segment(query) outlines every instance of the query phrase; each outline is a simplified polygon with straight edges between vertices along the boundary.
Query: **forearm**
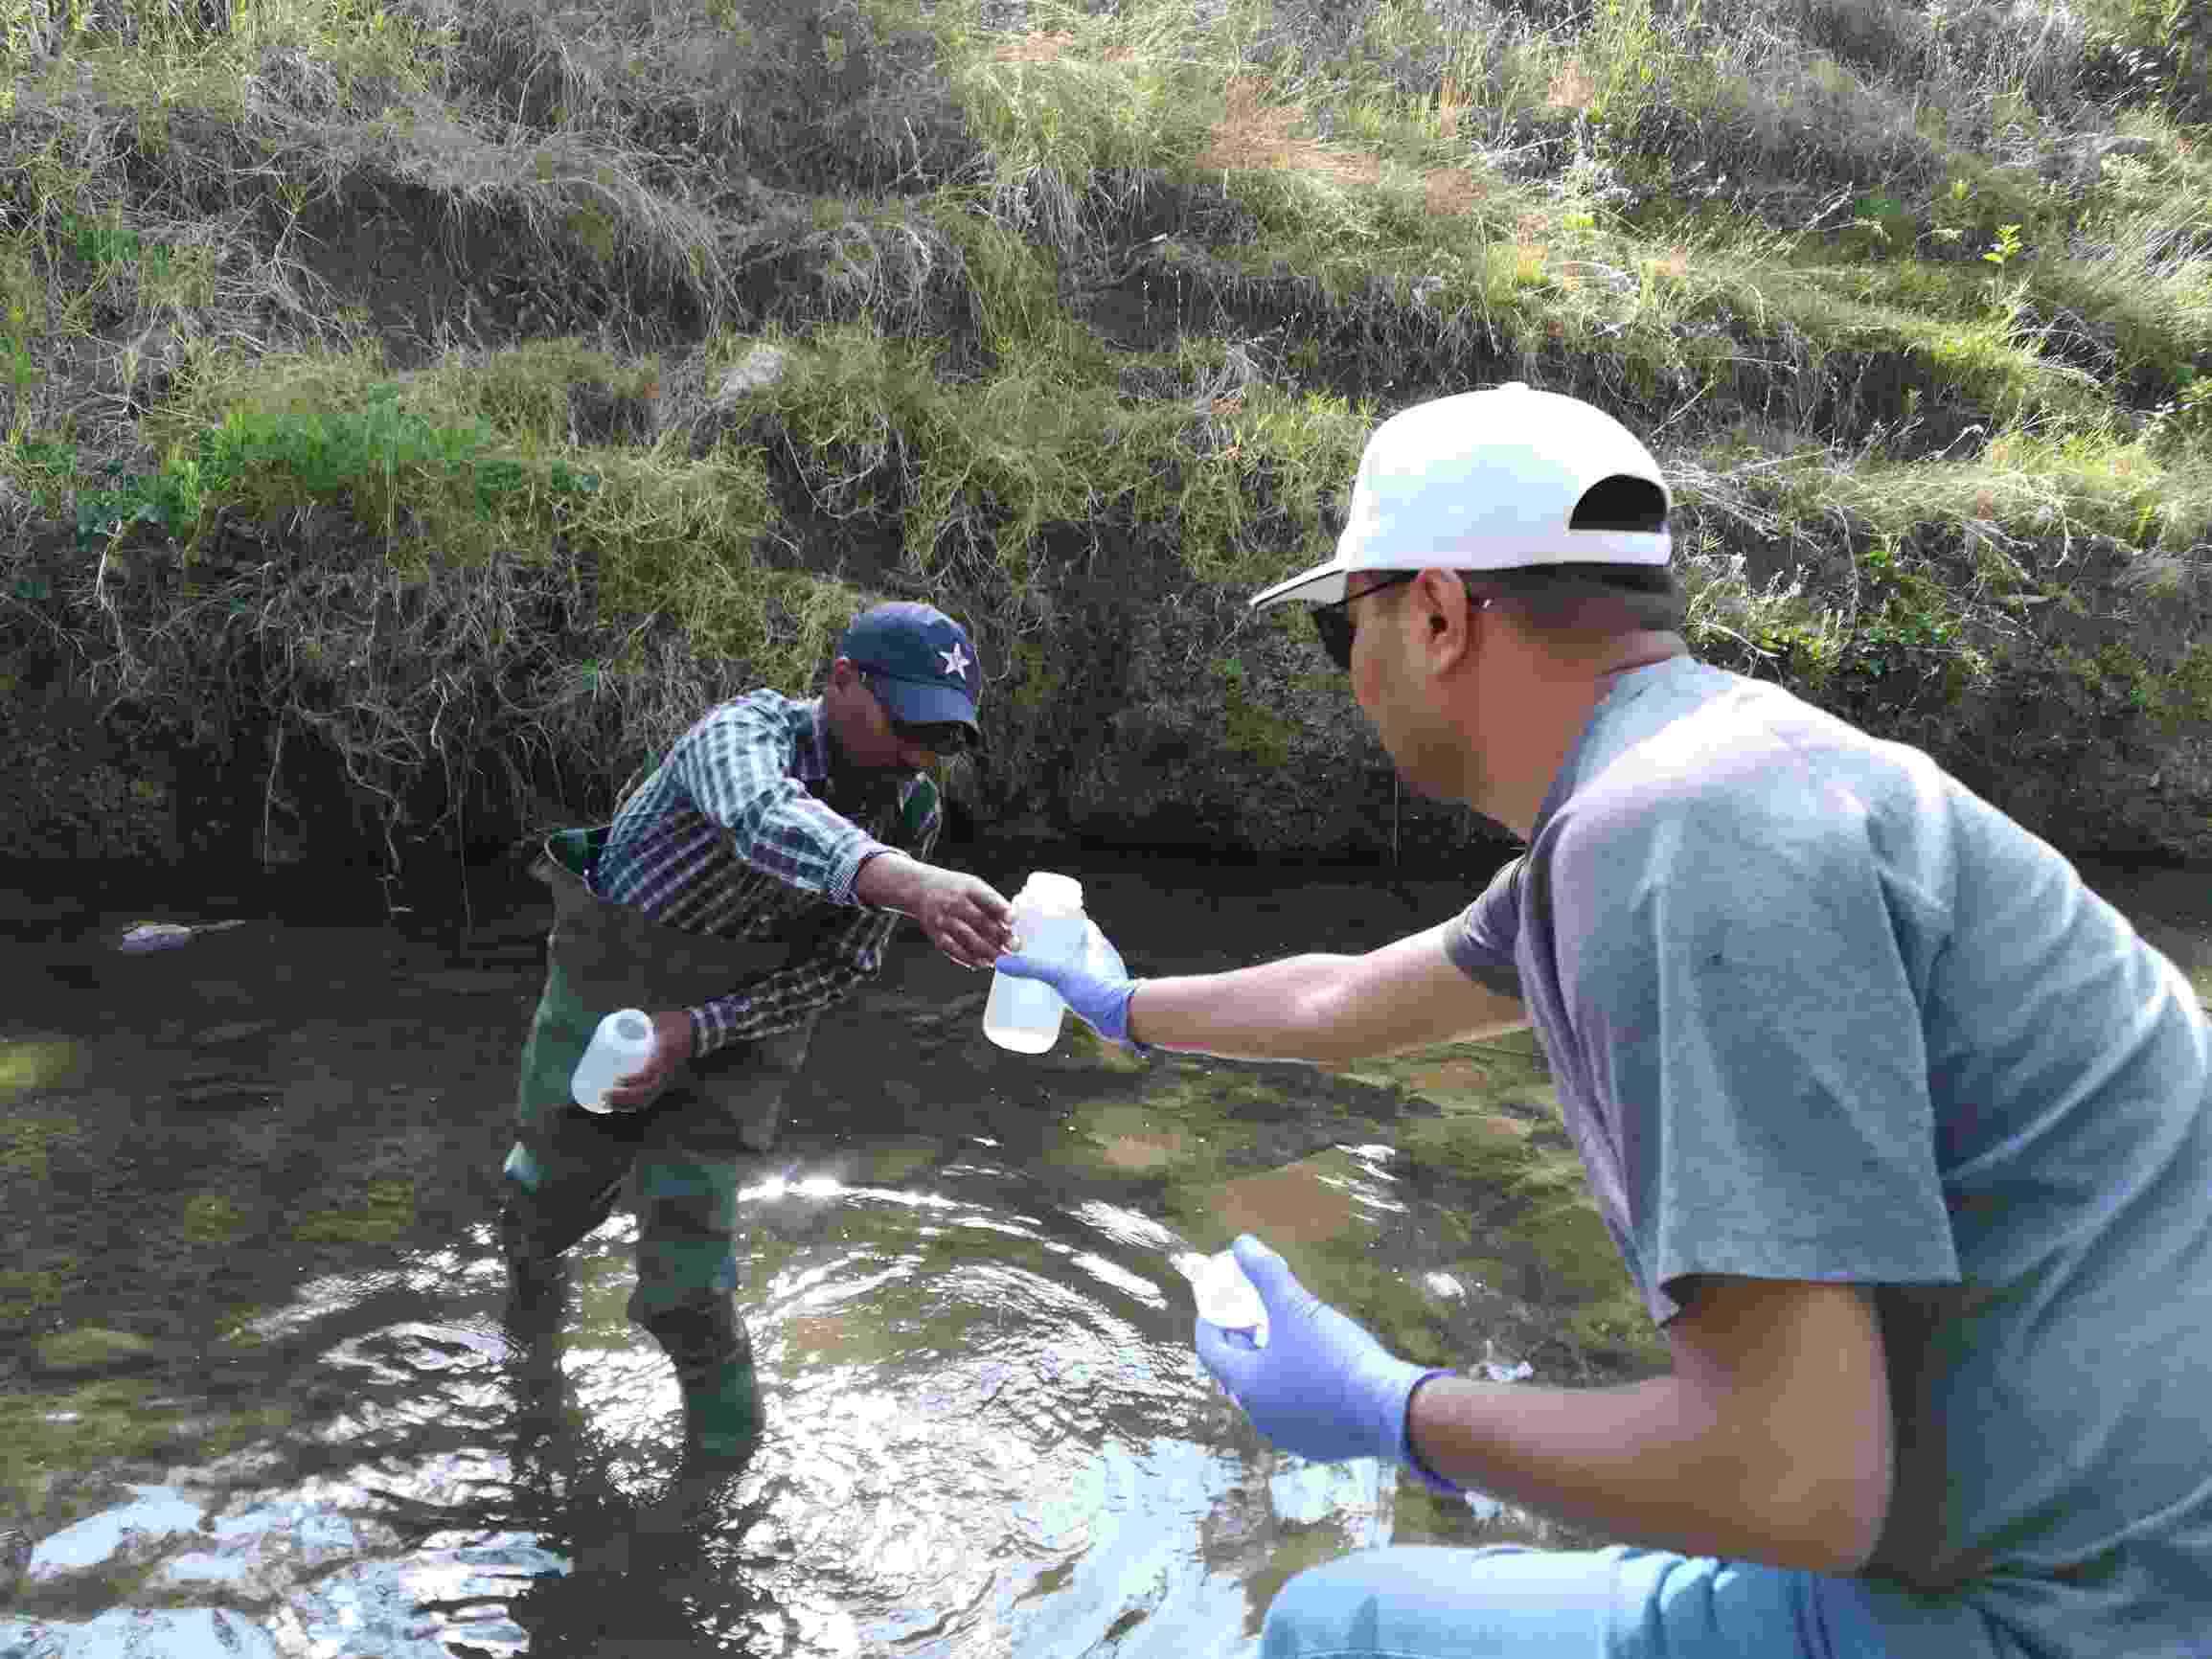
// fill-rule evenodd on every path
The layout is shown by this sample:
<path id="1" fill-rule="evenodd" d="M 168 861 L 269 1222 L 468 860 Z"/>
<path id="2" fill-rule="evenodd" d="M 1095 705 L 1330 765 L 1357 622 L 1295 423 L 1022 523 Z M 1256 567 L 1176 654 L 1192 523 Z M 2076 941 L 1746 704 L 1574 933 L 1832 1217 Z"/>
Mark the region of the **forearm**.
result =
<path id="1" fill-rule="evenodd" d="M 1130 1036 L 1144 1045 L 1246 1059 L 1327 1061 L 1357 1057 L 1344 1052 L 1342 1034 L 1331 1029 L 1330 1014 L 1339 978 L 1354 957 L 1308 954 L 1222 973 L 1141 979 L 1129 1011 Z"/>
<path id="2" fill-rule="evenodd" d="M 1562 1390 L 1488 1383 L 1457 1376 L 1434 1377 L 1416 1390 L 1407 1413 L 1407 1436 L 1421 1462 L 1440 1476 L 1619 1540 L 1693 1556 L 1745 1558 L 1833 1575 L 1849 1574 L 1862 1565 L 1873 1545 L 1864 1498 L 1847 1479 L 1820 1479 L 1821 1446 L 1778 1446 L 1755 1425 L 1724 1421 L 1707 1396 L 1671 1375 L 1620 1389 Z"/>
<path id="3" fill-rule="evenodd" d="M 861 865 L 853 888 L 857 902 L 871 909 L 896 912 L 911 916 L 919 913 L 923 895 L 933 867 L 901 850 L 889 849 L 870 854 Z"/>
<path id="4" fill-rule="evenodd" d="M 1453 1041 L 1474 1040 L 1525 1027 L 1528 1015 L 1520 1001 L 1486 990 L 1451 972 L 1449 989 L 1441 1000 L 1403 986 L 1379 985 L 1369 971 L 1373 958 L 1310 953 L 1237 970 L 1206 975 L 1141 979 L 1129 1010 L 1131 1039 L 1151 1047 L 1204 1053 L 1233 1058 L 1335 1064 Z"/>

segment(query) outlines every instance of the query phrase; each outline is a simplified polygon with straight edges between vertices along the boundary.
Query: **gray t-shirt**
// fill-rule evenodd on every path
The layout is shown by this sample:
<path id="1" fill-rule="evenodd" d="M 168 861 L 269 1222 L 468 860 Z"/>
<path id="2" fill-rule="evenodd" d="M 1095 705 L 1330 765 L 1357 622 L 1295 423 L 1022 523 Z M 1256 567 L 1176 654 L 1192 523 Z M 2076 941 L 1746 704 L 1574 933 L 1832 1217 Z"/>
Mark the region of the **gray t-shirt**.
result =
<path id="1" fill-rule="evenodd" d="M 1877 740 L 1782 690 L 1680 657 L 1616 676 L 1547 794 L 1526 852 L 1502 870 L 1452 935 L 1452 960 L 1485 984 L 1517 976 L 1597 1201 L 1655 1322 L 1680 1311 L 1671 1288 L 1690 1274 L 1856 1283 L 1873 1289 L 1888 1358 L 1899 1442 L 1891 1514 L 1868 1575 L 1966 1597 L 2052 1655 L 2212 1653 L 2212 1030 L 2180 971 L 2084 885 L 2065 859 L 1908 747 Z"/>

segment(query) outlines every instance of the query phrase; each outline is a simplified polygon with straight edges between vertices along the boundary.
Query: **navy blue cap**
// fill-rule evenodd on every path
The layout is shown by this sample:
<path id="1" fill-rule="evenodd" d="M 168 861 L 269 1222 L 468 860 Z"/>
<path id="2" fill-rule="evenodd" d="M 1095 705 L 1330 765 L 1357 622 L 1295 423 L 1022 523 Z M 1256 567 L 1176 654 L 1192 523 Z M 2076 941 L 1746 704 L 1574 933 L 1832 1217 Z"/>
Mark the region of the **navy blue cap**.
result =
<path id="1" fill-rule="evenodd" d="M 980 668 L 971 640 L 960 625 L 929 604 L 899 601 L 878 605 L 856 617 L 844 633 L 838 651 L 870 675 L 874 689 L 896 720 L 913 724 L 960 722 L 977 730 L 977 701 L 981 688 Z"/>

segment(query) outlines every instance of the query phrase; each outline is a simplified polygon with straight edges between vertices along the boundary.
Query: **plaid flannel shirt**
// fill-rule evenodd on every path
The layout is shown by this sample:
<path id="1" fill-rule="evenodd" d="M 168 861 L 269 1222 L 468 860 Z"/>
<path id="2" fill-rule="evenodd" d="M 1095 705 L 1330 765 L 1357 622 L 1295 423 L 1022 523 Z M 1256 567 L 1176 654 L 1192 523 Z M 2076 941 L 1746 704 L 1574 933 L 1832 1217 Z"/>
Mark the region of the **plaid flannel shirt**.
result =
<path id="1" fill-rule="evenodd" d="M 763 689 L 711 710 L 673 743 L 660 765 L 621 806 L 591 875 L 591 890 L 605 901 L 635 904 L 657 922 L 711 935 L 807 944 L 803 958 L 690 1011 L 696 1056 L 795 1027 L 810 1013 L 840 1000 L 880 969 L 882 948 L 901 913 L 861 906 L 853 888 L 864 861 L 893 847 L 922 859 L 932 850 L 942 822 L 935 788 L 923 774 L 907 776 L 863 809 L 865 824 L 852 822 L 820 798 L 830 780 L 830 743 L 822 705 Z M 907 831 L 910 807 L 919 821 Z"/>

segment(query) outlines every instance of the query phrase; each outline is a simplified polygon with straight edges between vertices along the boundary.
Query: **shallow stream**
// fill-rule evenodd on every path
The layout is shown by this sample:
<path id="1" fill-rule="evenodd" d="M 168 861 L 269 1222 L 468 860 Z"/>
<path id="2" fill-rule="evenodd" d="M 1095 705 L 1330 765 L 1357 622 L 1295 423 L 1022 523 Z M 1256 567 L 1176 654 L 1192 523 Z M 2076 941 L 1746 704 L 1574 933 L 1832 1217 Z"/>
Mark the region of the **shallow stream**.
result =
<path id="1" fill-rule="evenodd" d="M 1630 1378 L 1661 1355 L 1583 1189 L 1536 1046 L 1526 1034 L 1330 1073 L 1174 1057 L 1137 1063 L 1073 1031 L 1046 1057 L 1006 1055 L 979 1034 L 987 979 L 947 966 L 907 928 L 880 982 L 825 1021 L 776 1152 L 747 1173 L 741 1299 L 762 1366 L 771 1434 L 748 1470 L 678 1522 L 667 1503 L 681 1412 L 659 1349 L 625 1322 L 633 1226 L 625 1208 L 573 1254 L 581 1291 L 558 1352 L 571 1409 L 552 1444 L 522 1457 L 513 1433 L 519 1361 L 501 1334 L 502 1272 L 490 1227 L 517 1052 L 542 973 L 545 890 L 512 873 L 390 916 L 372 884 L 294 871 L 214 887 L 31 866 L 0 885 L 0 1659 L 232 1652 L 421 1659 L 447 1654 L 1174 1655 L 1251 1653 L 1268 1598 L 1296 1569 L 1379 1541 L 1580 1540 L 1491 1500 L 1443 1501 L 1371 1466 L 1310 1466 L 1266 1447 L 1197 1366 L 1184 1259 L 1250 1229 L 1275 1242 L 1309 1284 L 1409 1357 L 1567 1384 Z M 1379 872 L 1231 870 L 1128 859 L 1065 863 L 1135 972 L 1199 971 L 1307 949 L 1361 950 L 1448 916 L 1481 881 L 1393 883 Z M 2202 875 L 2098 872 L 2097 884 L 2212 994 L 2212 884 Z M 147 956 L 112 948 L 139 921 L 243 923 Z M 1011 893 L 1029 860 L 967 860 Z"/>

